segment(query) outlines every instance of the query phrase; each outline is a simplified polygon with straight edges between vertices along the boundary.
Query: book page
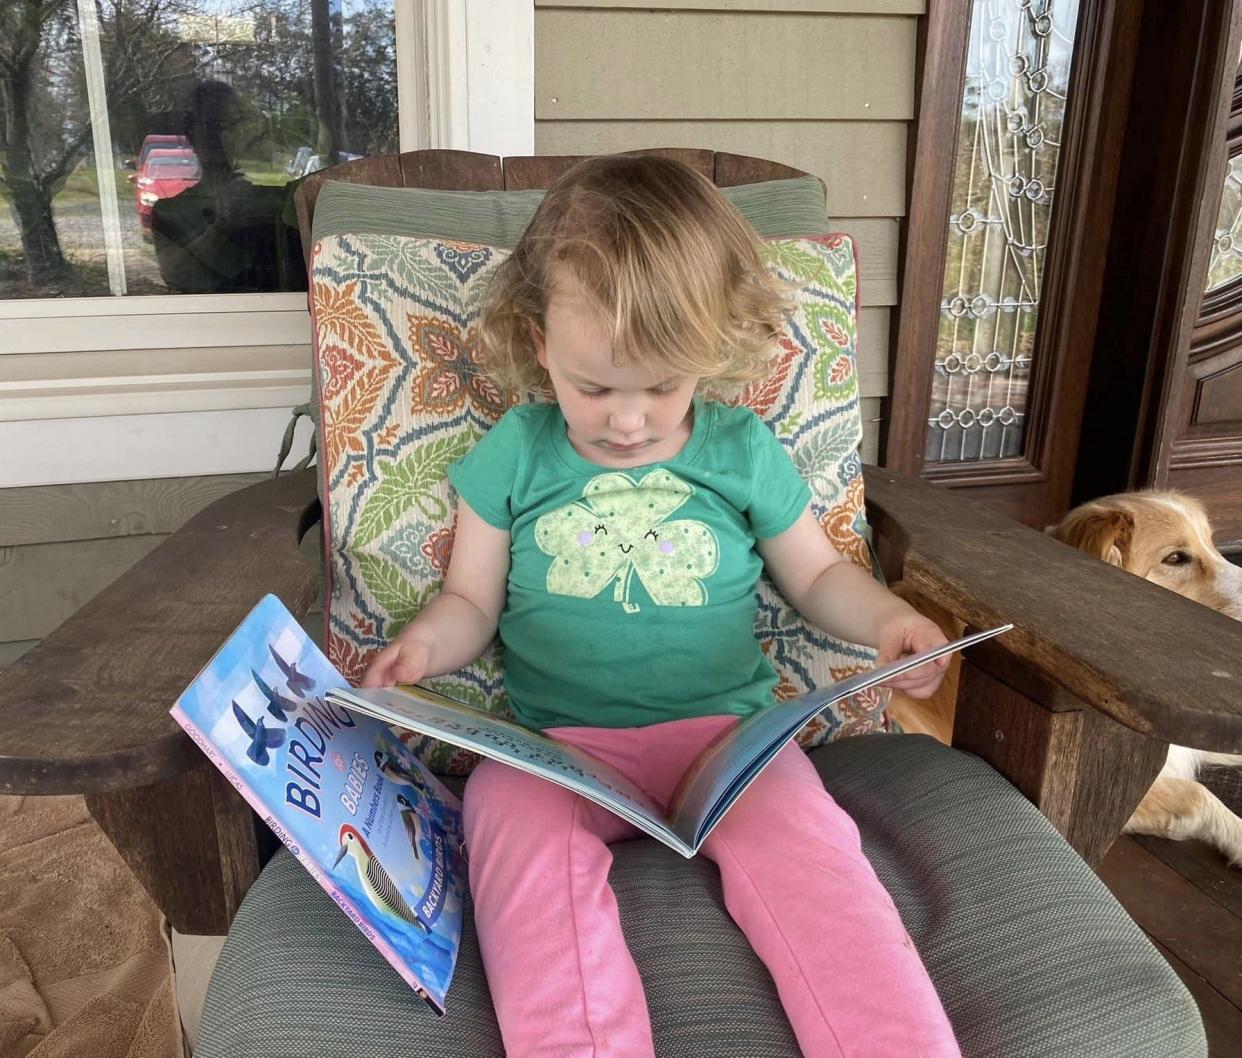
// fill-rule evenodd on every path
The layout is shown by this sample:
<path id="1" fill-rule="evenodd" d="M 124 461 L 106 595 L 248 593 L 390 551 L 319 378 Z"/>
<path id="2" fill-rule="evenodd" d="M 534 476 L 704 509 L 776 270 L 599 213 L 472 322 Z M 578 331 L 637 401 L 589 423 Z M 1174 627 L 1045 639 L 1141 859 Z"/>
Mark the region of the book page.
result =
<path id="1" fill-rule="evenodd" d="M 708 746 L 687 771 L 672 798 L 669 809 L 670 824 L 679 832 L 692 834 L 691 844 L 697 848 L 715 823 L 782 747 L 816 714 L 841 699 L 891 679 L 924 664 L 966 648 L 1013 628 L 1009 624 L 970 635 L 931 650 L 856 674 L 825 688 L 818 688 L 753 713 Z"/>
<path id="2" fill-rule="evenodd" d="M 686 855 L 678 836 L 670 830 L 664 811 L 644 791 L 606 763 L 577 748 L 565 745 L 499 716 L 482 711 L 419 686 L 396 688 L 334 689 L 327 697 L 347 708 L 435 737 L 552 781 L 603 805 Z"/>

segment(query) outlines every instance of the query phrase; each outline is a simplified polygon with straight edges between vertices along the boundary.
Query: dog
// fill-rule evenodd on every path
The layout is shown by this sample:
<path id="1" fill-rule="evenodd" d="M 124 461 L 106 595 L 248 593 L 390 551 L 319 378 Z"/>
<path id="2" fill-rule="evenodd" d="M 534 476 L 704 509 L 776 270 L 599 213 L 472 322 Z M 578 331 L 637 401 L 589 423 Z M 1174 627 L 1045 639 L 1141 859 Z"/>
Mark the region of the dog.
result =
<path id="1" fill-rule="evenodd" d="M 1242 569 L 1229 563 L 1213 545 L 1211 526 L 1200 502 L 1177 492 L 1141 491 L 1108 496 L 1080 505 L 1046 531 L 1056 539 L 1233 618 L 1242 621 Z M 1242 820 L 1196 779 L 1207 764 L 1242 766 L 1242 756 L 1214 753 L 1171 745 L 1162 771 L 1125 826 L 1123 832 L 1147 834 L 1175 840 L 1196 838 L 1216 847 L 1234 867 L 1242 867 Z"/>

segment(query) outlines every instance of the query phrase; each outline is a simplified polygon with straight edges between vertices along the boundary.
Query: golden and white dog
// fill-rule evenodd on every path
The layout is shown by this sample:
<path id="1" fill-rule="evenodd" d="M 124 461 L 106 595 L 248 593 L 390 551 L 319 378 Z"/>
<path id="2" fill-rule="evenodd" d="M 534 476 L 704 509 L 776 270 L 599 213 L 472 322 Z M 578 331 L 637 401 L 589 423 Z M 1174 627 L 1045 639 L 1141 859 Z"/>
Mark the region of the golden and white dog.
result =
<path id="1" fill-rule="evenodd" d="M 1183 494 L 1151 491 L 1117 494 L 1083 504 L 1046 531 L 1057 539 L 1233 618 L 1242 620 L 1242 568 L 1231 565 L 1213 545 L 1211 528 L 1201 504 Z M 1234 866 L 1242 866 L 1242 820 L 1196 779 L 1200 766 L 1210 762 L 1242 766 L 1242 758 L 1171 745 L 1166 764 L 1124 829 L 1130 833 L 1143 833 L 1174 839 L 1196 838 L 1217 847 Z"/>

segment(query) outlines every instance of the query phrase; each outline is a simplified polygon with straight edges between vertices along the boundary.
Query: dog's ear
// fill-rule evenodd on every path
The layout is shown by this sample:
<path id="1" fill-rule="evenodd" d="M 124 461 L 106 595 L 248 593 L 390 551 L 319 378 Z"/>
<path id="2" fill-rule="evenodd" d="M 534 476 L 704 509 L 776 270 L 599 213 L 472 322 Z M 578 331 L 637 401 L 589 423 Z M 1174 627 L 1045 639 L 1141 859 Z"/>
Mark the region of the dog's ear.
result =
<path id="1" fill-rule="evenodd" d="M 1133 517 L 1128 511 L 1088 504 L 1072 511 L 1058 524 L 1047 528 L 1046 532 L 1065 543 L 1124 569 L 1129 550 L 1134 526 Z"/>

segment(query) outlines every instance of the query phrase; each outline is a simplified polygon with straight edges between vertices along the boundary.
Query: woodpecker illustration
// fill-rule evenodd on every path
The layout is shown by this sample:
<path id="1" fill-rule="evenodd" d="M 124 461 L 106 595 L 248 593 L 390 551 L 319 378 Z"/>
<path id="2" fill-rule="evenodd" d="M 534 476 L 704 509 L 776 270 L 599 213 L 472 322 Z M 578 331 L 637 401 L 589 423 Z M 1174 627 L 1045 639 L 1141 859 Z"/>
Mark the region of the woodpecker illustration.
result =
<path id="1" fill-rule="evenodd" d="M 374 906 L 416 927 L 426 933 L 430 933 L 429 929 L 418 917 L 399 890 L 396 884 L 374 855 L 358 830 L 349 824 L 343 824 L 339 832 L 340 849 L 332 865 L 333 871 L 346 855 L 354 860 L 363 892 Z"/>
<path id="2" fill-rule="evenodd" d="M 396 797 L 402 822 L 416 858 L 421 859 L 419 845 L 421 834 L 421 819 L 413 803 L 400 792 Z"/>
<path id="3" fill-rule="evenodd" d="M 295 696 L 303 697 L 311 691 L 314 682 L 312 678 L 299 672 L 295 663 L 285 661 L 276 651 L 274 647 L 269 642 L 269 651 L 285 677 L 288 690 Z"/>
<path id="4" fill-rule="evenodd" d="M 376 766 L 386 778 L 395 783 L 413 787 L 421 793 L 429 793 L 428 785 L 421 775 L 414 768 L 405 766 L 397 757 L 382 750 L 376 750 L 374 757 Z"/>
<path id="5" fill-rule="evenodd" d="M 264 717 L 260 716 L 257 721 L 251 719 L 235 701 L 231 701 L 233 713 L 242 729 L 251 740 L 246 752 L 247 757 L 260 766 L 266 766 L 270 760 L 269 749 L 282 745 L 286 737 L 284 731 L 266 729 Z"/>
<path id="6" fill-rule="evenodd" d="M 284 696 L 277 691 L 268 686 L 252 667 L 251 672 L 253 680 L 260 691 L 268 701 L 267 711 L 278 721 L 284 723 L 289 719 L 288 714 L 295 712 L 299 703 Z"/>

